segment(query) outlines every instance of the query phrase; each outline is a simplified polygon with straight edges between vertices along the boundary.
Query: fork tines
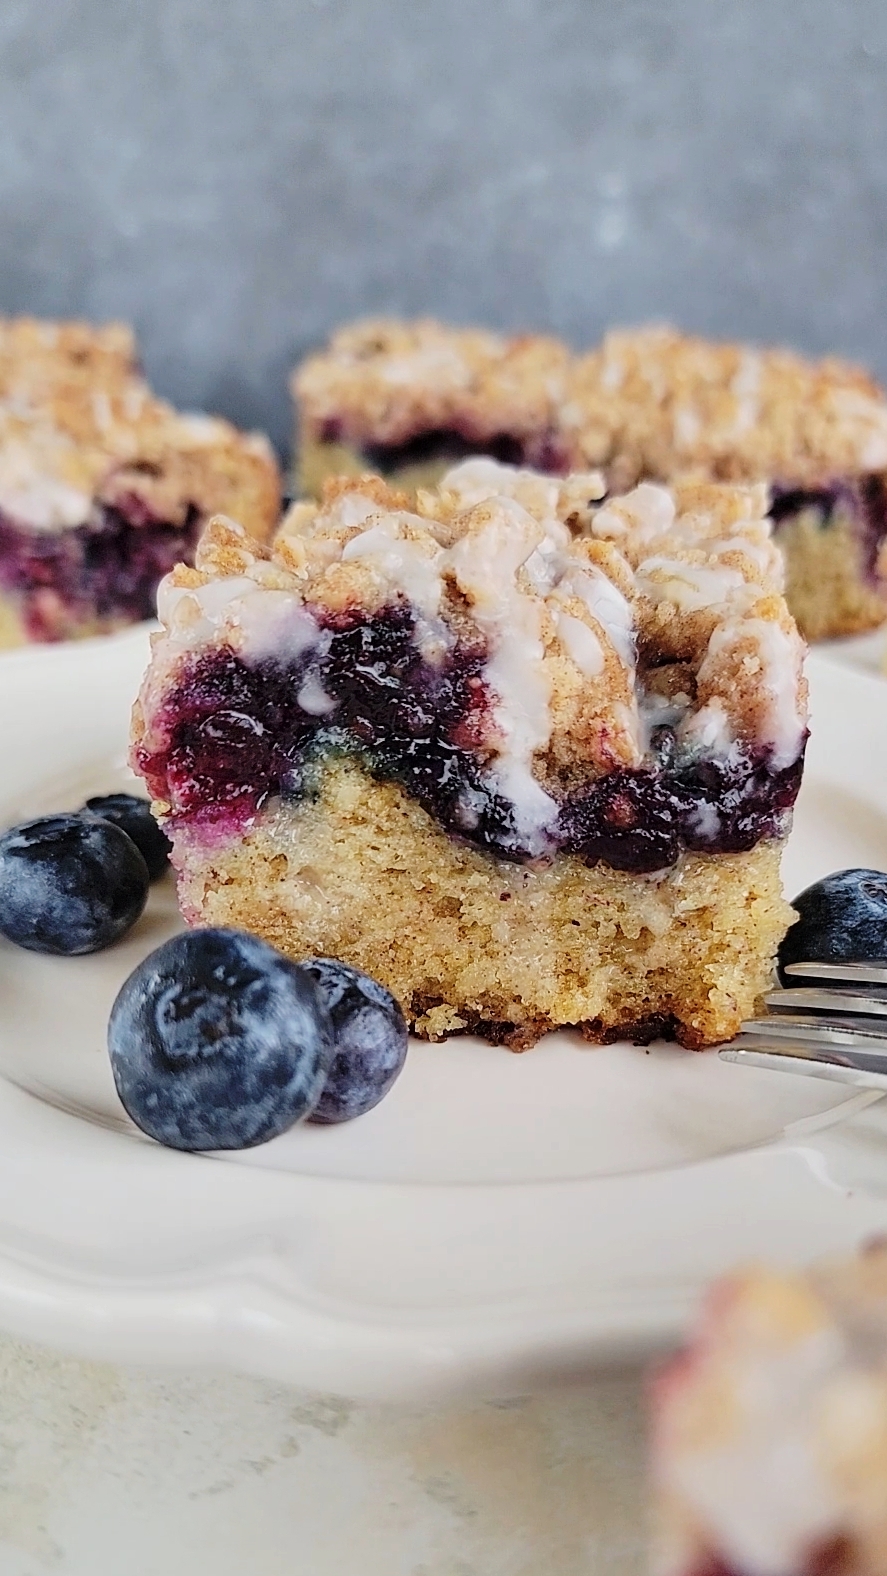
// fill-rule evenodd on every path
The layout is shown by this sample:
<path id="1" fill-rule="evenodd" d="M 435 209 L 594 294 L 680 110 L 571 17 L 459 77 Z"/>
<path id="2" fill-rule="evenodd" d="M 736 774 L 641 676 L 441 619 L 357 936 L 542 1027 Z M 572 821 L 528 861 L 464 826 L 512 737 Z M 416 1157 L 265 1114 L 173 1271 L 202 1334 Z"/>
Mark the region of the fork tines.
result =
<path id="1" fill-rule="evenodd" d="M 794 978 L 876 985 L 887 985 L 887 962 L 858 961 L 848 962 L 827 962 L 803 961 L 785 965 L 783 969 L 784 973 Z"/>
<path id="2" fill-rule="evenodd" d="M 785 966 L 784 975 L 806 983 L 772 990 L 764 999 L 771 1012 L 765 1017 L 745 1022 L 736 1038 L 720 1052 L 723 1059 L 748 1065 L 800 1072 L 861 1086 L 887 1089 L 887 962 L 818 963 L 806 961 Z"/>

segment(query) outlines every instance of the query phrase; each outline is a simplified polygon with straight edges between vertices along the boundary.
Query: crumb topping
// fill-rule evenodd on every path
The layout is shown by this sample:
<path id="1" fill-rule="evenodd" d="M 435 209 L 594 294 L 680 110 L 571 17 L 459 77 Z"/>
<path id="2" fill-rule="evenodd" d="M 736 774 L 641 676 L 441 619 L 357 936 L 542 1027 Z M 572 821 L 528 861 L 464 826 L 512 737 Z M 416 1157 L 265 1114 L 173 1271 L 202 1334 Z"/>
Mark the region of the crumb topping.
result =
<path id="1" fill-rule="evenodd" d="M 303 434 L 322 437 L 327 424 L 336 423 L 337 441 L 395 446 L 420 432 L 454 429 L 478 443 L 501 434 L 528 439 L 552 429 L 563 393 L 569 353 L 558 340 L 533 334 L 507 338 L 479 329 L 452 330 L 429 318 L 407 323 L 378 317 L 349 325 L 336 332 L 325 350 L 306 359 L 292 376 L 292 390 L 300 405 Z"/>
<path id="2" fill-rule="evenodd" d="M 0 320 L 0 510 L 16 524 L 35 530 L 52 531 L 87 524 L 97 502 L 176 525 L 184 523 L 191 507 L 206 515 L 221 510 L 234 514 L 259 536 L 266 535 L 276 519 L 280 495 L 279 473 L 270 445 L 260 434 L 245 435 L 222 419 L 179 413 L 153 394 L 139 371 L 132 330 L 118 323 L 102 327 L 19 318 Z"/>
<path id="3" fill-rule="evenodd" d="M 612 487 L 623 490 L 642 478 L 670 479 L 684 473 L 728 481 L 772 480 L 814 488 L 844 475 L 887 469 L 887 401 L 881 389 L 860 369 L 831 357 L 814 363 L 783 349 L 759 349 L 683 335 L 667 327 L 608 333 L 600 347 L 572 362 L 560 426 L 575 467 L 602 466 Z"/>
<path id="4" fill-rule="evenodd" d="M 340 328 L 325 350 L 307 359 L 293 374 L 291 388 L 300 408 L 303 438 L 359 445 L 396 445 L 424 433 L 451 429 L 480 444 L 504 432 L 526 440 L 546 438 L 562 470 L 603 469 L 611 491 L 624 492 L 642 480 L 670 481 L 687 473 L 703 479 L 745 483 L 761 480 L 814 489 L 848 475 L 887 471 L 887 398 L 863 370 L 832 357 L 813 362 L 787 350 L 716 342 L 657 326 L 611 332 L 596 349 L 575 357 L 556 339 L 531 336 L 508 340 L 481 330 L 453 330 L 429 319 L 411 323 L 380 318 Z"/>
<path id="5" fill-rule="evenodd" d="M 331 483 L 321 503 L 293 505 L 270 549 L 262 549 L 229 519 L 212 519 L 199 546 L 195 569 L 177 568 L 161 585 L 158 610 L 166 632 L 159 637 L 141 711 L 146 718 L 182 654 L 204 645 L 229 646 L 248 659 L 290 654 L 322 638 L 319 620 L 357 609 L 367 614 L 405 601 L 416 618 L 415 639 L 426 662 L 441 662 L 467 628 L 482 639 L 487 655 L 482 679 L 493 700 L 483 734 L 474 741 L 497 791 L 510 802 L 526 847 L 543 849 L 557 811 L 557 790 L 579 776 L 641 767 L 656 728 L 671 727 L 681 751 L 727 756 L 741 745 L 768 756 L 776 771 L 794 762 L 802 750 L 806 726 L 803 646 L 779 592 L 781 565 L 769 542 L 765 489 L 689 484 L 671 493 L 649 485 L 601 506 L 602 482 L 594 473 L 560 482 L 477 459 L 450 471 L 438 492 L 420 494 L 414 509 L 376 477 Z"/>
<path id="6" fill-rule="evenodd" d="M 887 1255 L 883 1248 L 846 1263 L 827 1264 L 801 1276 L 754 1269 L 715 1289 L 703 1327 L 690 1354 L 665 1372 L 659 1386 L 654 1456 L 660 1497 L 661 1533 L 657 1576 L 678 1576 L 715 1554 L 732 1568 L 768 1572 L 806 1569 L 815 1549 L 838 1537 L 852 1540 L 860 1559 L 853 1569 L 881 1570 L 887 1549 Z"/>

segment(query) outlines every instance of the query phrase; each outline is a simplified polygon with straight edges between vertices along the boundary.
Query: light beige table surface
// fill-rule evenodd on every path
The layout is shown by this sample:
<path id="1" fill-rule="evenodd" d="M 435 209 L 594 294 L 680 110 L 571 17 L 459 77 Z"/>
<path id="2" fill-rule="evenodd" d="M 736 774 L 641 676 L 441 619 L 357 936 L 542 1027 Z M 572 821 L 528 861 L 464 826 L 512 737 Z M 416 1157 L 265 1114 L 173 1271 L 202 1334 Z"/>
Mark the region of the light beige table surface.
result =
<path id="1" fill-rule="evenodd" d="M 335 1399 L 310 1397 L 269 1382 L 222 1374 L 145 1370 L 85 1364 L 0 1339 L 0 1576 L 398 1576 L 634 1576 L 644 1568 L 643 1423 L 640 1374 L 613 1374 L 545 1397 L 449 1409 L 354 1407 Z"/>

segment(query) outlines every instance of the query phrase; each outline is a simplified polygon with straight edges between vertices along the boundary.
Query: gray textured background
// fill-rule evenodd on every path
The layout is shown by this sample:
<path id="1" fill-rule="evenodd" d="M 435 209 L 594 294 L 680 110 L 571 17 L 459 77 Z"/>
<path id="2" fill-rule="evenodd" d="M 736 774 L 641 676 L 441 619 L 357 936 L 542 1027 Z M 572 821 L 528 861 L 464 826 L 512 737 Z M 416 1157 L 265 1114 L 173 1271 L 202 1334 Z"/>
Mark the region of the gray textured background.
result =
<path id="1" fill-rule="evenodd" d="M 608 322 L 664 317 L 703 331 L 788 340 L 814 352 L 832 348 L 865 358 L 887 376 L 887 4 L 881 0 L 305 0 L 1 0 L 0 19 L 0 309 L 131 318 L 141 333 L 149 373 L 164 394 L 268 427 L 283 446 L 290 427 L 284 375 L 293 358 L 343 317 L 377 309 L 554 329 L 586 343 Z"/>

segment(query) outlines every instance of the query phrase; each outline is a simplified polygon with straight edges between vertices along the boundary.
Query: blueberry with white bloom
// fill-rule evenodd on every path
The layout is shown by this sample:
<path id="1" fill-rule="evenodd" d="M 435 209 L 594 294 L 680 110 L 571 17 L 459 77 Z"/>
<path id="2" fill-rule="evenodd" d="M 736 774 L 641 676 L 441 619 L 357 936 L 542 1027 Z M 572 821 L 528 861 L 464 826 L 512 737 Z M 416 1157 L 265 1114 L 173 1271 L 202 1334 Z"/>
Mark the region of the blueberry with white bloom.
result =
<path id="1" fill-rule="evenodd" d="M 780 947 L 778 956 L 780 976 L 784 985 L 798 984 L 798 980 L 784 974 L 785 965 L 796 962 L 887 961 L 887 873 L 871 869 L 855 868 L 835 872 L 814 883 L 792 901 L 799 918 L 789 929 Z"/>
<path id="2" fill-rule="evenodd" d="M 168 868 L 171 843 L 153 815 L 149 801 L 143 797 L 121 792 L 87 799 L 82 811 L 108 820 L 126 833 L 136 845 L 147 864 L 151 881 L 158 879 Z"/>
<path id="3" fill-rule="evenodd" d="M 145 959 L 124 984 L 112 1008 L 107 1039 L 119 1098 L 136 1125 L 164 1145 L 184 1150 L 225 1150 L 251 1147 L 282 1134 L 315 1108 L 324 1086 L 334 1054 L 334 1035 L 329 1013 L 310 973 L 252 935 L 225 929 L 192 930 L 173 938 Z"/>
<path id="4" fill-rule="evenodd" d="M 387 1094 L 403 1068 L 408 1046 L 408 1032 L 402 1011 L 389 990 L 360 970 L 330 958 L 313 958 L 302 964 L 314 979 L 330 1015 L 335 1038 L 335 1055 L 321 1096 L 311 1115 L 311 1122 L 330 1124 L 348 1121 L 369 1111 Z"/>
<path id="5" fill-rule="evenodd" d="M 150 878 L 144 858 L 131 839 L 118 827 L 109 822 L 81 815 L 59 814 L 24 822 L 0 836 L 0 934 L 27 950 L 59 955 L 76 955 L 97 952 L 118 940 L 133 926 L 145 907 Z"/>

